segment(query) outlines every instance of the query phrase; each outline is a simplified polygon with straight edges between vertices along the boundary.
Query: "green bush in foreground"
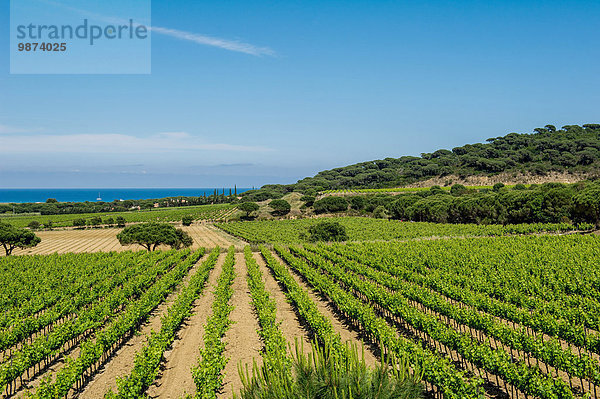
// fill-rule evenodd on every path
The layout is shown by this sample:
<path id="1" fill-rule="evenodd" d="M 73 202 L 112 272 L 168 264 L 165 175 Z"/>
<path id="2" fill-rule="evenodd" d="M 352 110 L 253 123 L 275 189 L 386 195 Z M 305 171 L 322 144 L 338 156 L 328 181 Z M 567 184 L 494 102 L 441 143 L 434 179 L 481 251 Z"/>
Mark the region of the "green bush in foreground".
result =
<path id="1" fill-rule="evenodd" d="M 308 240 L 312 242 L 323 241 L 348 241 L 348 236 L 346 232 L 346 228 L 338 222 L 324 221 L 309 227 L 308 232 Z"/>
<path id="2" fill-rule="evenodd" d="M 359 356 L 356 346 L 348 348 L 348 358 L 346 362 L 336 361 L 337 357 L 333 356 L 329 348 L 312 344 L 312 353 L 304 354 L 303 348 L 296 343 L 293 358 L 293 371 L 291 375 L 286 367 L 263 366 L 259 368 L 255 365 L 251 374 L 239 368 L 243 386 L 240 394 L 242 399 L 299 399 L 414 399 L 423 397 L 422 376 L 418 373 L 411 373 L 406 359 L 399 360 L 394 357 L 382 358 L 382 362 L 375 368 L 367 367 L 363 356 Z"/>

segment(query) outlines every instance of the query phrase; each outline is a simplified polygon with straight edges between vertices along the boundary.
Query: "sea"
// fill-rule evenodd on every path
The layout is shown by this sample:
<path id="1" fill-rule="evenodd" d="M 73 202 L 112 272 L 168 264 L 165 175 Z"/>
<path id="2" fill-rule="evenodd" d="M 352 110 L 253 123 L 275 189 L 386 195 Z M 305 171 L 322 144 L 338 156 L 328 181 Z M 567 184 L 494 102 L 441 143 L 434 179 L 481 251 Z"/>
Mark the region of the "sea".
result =
<path id="1" fill-rule="evenodd" d="M 130 188 L 70 189 L 0 189 L 0 203 L 10 203 L 45 202 L 48 198 L 53 198 L 60 202 L 83 202 L 88 201 L 92 202 L 101 201 L 109 202 L 116 200 L 156 199 L 161 198 L 179 196 L 200 196 L 213 194 L 215 189 L 220 193 L 224 192 L 222 187 L 220 188 Z M 237 188 L 238 195 L 250 188 Z M 228 195 L 230 188 L 225 186 L 225 194 Z M 231 188 L 232 194 L 236 188 Z"/>

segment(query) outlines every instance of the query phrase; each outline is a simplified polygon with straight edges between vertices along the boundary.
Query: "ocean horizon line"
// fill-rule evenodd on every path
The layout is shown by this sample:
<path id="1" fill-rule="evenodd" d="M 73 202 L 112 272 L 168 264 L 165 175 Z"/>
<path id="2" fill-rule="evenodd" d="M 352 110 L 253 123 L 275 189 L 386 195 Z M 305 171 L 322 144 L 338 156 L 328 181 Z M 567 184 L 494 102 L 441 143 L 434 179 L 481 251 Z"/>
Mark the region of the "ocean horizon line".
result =
<path id="1" fill-rule="evenodd" d="M 55 199 L 59 202 L 111 202 L 117 200 L 139 200 L 156 199 L 181 196 L 186 197 L 198 197 L 206 195 L 212 195 L 216 190 L 220 195 L 224 189 L 227 196 L 230 190 L 239 194 L 252 189 L 251 188 L 241 187 L 233 187 L 206 187 L 184 188 L 72 188 L 0 188 L 0 203 L 39 203 L 51 198 Z"/>

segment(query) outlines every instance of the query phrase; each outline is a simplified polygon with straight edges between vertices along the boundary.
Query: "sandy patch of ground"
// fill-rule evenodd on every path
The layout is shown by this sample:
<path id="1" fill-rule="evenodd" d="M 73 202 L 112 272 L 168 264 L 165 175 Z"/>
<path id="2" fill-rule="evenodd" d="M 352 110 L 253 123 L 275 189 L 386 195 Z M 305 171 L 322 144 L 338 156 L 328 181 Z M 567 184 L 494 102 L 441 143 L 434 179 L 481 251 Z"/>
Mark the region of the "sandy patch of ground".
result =
<path id="1" fill-rule="evenodd" d="M 135 251 L 144 249 L 138 245 L 122 246 L 115 236 L 122 230 L 118 228 L 105 228 L 107 229 L 65 230 L 45 231 L 35 232 L 42 240 L 36 247 L 23 250 L 15 249 L 12 255 L 23 255 L 61 253 L 74 252 L 72 253 L 122 251 L 131 250 Z M 207 223 L 182 227 L 192 236 L 194 243 L 191 249 L 196 249 L 200 247 L 211 248 L 218 246 L 225 248 L 233 245 L 240 250 L 246 243 Z M 161 249 L 168 249 L 168 247 L 161 247 Z"/>
<path id="2" fill-rule="evenodd" d="M 261 353 L 263 345 L 258 335 L 259 325 L 252 306 L 247 281 L 247 269 L 243 253 L 235 253 L 235 271 L 236 275 L 232 285 L 234 292 L 230 302 L 234 308 L 229 316 L 233 323 L 225 335 L 224 340 L 226 344 L 224 356 L 229 360 L 223 372 L 224 376 L 222 393 L 217 396 L 221 398 L 231 398 L 234 391 L 237 395 L 242 387 L 241 379 L 238 374 L 238 364 L 247 365 L 251 371 L 254 358 L 259 366 L 263 363 Z"/>

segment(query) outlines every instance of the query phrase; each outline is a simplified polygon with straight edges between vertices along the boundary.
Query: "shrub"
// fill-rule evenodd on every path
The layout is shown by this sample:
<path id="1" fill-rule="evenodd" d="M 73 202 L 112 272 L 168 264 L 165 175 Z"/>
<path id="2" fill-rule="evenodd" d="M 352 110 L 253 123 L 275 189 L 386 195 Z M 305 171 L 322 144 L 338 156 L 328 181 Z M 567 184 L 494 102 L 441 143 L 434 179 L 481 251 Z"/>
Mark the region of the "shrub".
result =
<path id="1" fill-rule="evenodd" d="M 118 227 L 125 227 L 126 223 L 125 217 L 119 216 L 117 217 L 116 218 L 116 223 Z"/>
<path id="2" fill-rule="evenodd" d="M 304 195 L 299 199 L 304 202 L 307 207 L 313 206 L 314 203 L 316 198 L 312 195 Z"/>
<path id="3" fill-rule="evenodd" d="M 82 218 L 77 218 L 79 219 L 74 219 L 72 223 L 74 227 L 78 227 L 80 228 L 86 226 L 86 220 Z"/>
<path id="4" fill-rule="evenodd" d="M 378 206 L 373 212 L 373 217 L 381 219 L 388 218 L 387 212 L 384 206 Z"/>
<path id="5" fill-rule="evenodd" d="M 189 226 L 191 225 L 193 221 L 193 217 L 191 215 L 187 215 L 182 217 L 182 224 L 185 226 Z"/>
<path id="6" fill-rule="evenodd" d="M 419 201 L 420 197 L 415 195 L 405 195 L 407 194 L 398 196 L 398 199 L 391 203 L 389 207 L 390 212 L 392 218 L 397 219 L 409 219 L 410 215 L 409 208 L 418 201 Z"/>
<path id="7" fill-rule="evenodd" d="M 338 222 L 324 221 L 309 227 L 308 231 L 309 235 L 308 237 L 309 241 L 315 242 L 320 241 L 344 241 L 348 240 L 348 235 L 347 235 L 345 227 Z"/>
<path id="8" fill-rule="evenodd" d="M 346 199 L 342 197 L 330 196 L 321 199 L 313 203 L 314 209 L 316 213 L 335 212 L 346 211 L 348 208 L 348 203 Z"/>
<path id="9" fill-rule="evenodd" d="M 366 207 L 367 203 L 367 198 L 366 200 L 365 196 L 359 195 L 355 195 L 357 196 L 352 196 L 350 199 L 350 204 L 352 209 L 358 210 L 362 210 Z"/>
<path id="10" fill-rule="evenodd" d="M 453 184 L 450 190 L 451 195 L 459 196 L 465 194 L 468 190 L 464 185 L 458 184 Z"/>
<path id="11" fill-rule="evenodd" d="M 29 229 L 34 230 L 39 229 L 41 225 L 38 221 L 31 221 L 28 225 Z"/>
<path id="12" fill-rule="evenodd" d="M 91 226 L 97 226 L 102 224 L 102 220 L 101 217 L 97 216 L 95 216 L 88 220 L 88 224 Z"/>

